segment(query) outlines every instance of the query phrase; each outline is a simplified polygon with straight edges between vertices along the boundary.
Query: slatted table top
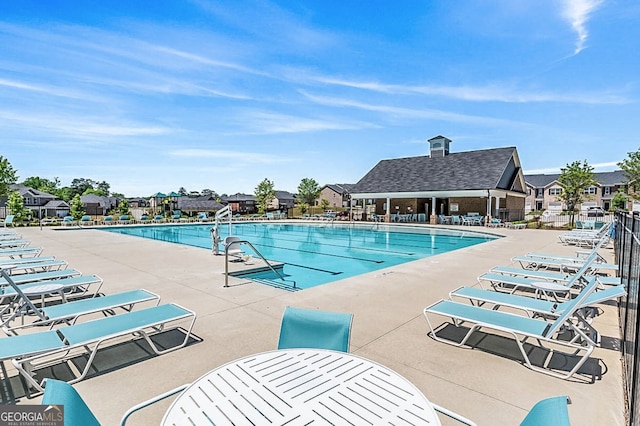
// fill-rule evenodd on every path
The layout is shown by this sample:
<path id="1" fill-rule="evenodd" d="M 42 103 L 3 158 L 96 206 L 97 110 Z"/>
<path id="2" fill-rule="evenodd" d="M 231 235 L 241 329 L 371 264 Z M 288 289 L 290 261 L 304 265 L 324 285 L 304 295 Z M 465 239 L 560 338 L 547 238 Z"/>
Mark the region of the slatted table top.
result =
<path id="1" fill-rule="evenodd" d="M 388 368 L 367 359 L 351 354 L 326 350 L 308 349 L 292 349 L 266 352 L 239 359 L 217 368 L 198 379 L 177 398 L 165 414 L 162 425 L 310 425 L 441 425 L 430 402 L 411 382 Z"/>

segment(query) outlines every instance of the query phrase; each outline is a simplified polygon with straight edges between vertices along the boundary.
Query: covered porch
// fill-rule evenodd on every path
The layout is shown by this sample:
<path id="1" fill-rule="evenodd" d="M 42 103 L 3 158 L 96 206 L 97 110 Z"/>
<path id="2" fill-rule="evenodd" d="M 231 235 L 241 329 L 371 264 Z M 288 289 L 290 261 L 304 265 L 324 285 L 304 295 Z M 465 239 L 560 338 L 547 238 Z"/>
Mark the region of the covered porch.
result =
<path id="1" fill-rule="evenodd" d="M 519 192 L 497 189 L 485 190 L 441 191 L 371 193 L 351 193 L 351 206 L 353 207 L 358 200 L 373 200 L 374 212 L 378 217 L 383 217 L 385 222 L 398 221 L 398 218 L 409 218 L 409 221 L 419 221 L 423 218 L 431 224 L 438 224 L 438 216 L 467 215 L 479 215 L 489 220 L 494 217 L 506 221 L 524 220 L 524 203 L 525 195 Z M 367 217 L 362 220 L 372 219 Z"/>

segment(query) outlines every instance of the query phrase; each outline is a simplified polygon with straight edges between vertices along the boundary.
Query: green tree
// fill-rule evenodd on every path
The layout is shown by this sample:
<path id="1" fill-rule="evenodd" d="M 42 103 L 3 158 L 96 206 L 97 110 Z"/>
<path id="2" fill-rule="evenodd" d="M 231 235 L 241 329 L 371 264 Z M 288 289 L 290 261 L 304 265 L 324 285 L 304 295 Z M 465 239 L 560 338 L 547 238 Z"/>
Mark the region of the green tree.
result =
<path id="1" fill-rule="evenodd" d="M 274 182 L 266 178 L 255 188 L 254 194 L 258 206 L 258 210 L 260 214 L 264 214 L 269 206 L 275 198 Z"/>
<path id="2" fill-rule="evenodd" d="M 70 203 L 70 214 L 74 219 L 75 220 L 80 220 L 85 214 L 85 210 L 79 194 L 75 194 Z"/>
<path id="3" fill-rule="evenodd" d="M 0 155 L 0 198 L 5 197 L 9 195 L 9 189 L 10 185 L 15 184 L 18 178 L 16 172 L 11 165 L 7 159 Z"/>
<path id="4" fill-rule="evenodd" d="M 298 206 L 300 210 L 301 214 L 306 214 L 308 208 L 308 204 L 304 202 L 300 202 L 299 204 L 298 202 Z"/>
<path id="5" fill-rule="evenodd" d="M 558 183 L 562 186 L 562 192 L 558 197 L 565 202 L 570 215 L 570 225 L 573 226 L 576 206 L 582 203 L 586 197 L 584 193 L 585 189 L 597 184 L 593 171 L 593 167 L 589 166 L 586 160 L 582 162 L 576 161 L 570 164 L 561 169 L 561 174 L 558 179 Z"/>
<path id="6" fill-rule="evenodd" d="M 618 190 L 614 195 L 611 200 L 611 205 L 613 209 L 618 209 L 627 210 L 628 208 L 628 196 L 624 191 Z"/>
<path id="7" fill-rule="evenodd" d="M 628 194 L 634 199 L 640 199 L 640 193 L 637 188 L 640 188 L 640 148 L 635 152 L 628 152 L 628 157 L 617 164 L 622 169 L 624 174 L 628 181 Z"/>
<path id="8" fill-rule="evenodd" d="M 324 199 L 321 199 L 320 206 L 321 204 L 321 210 L 322 208 L 323 212 L 327 210 L 330 204 L 328 200 Z"/>
<path id="9" fill-rule="evenodd" d="M 55 191 L 56 191 L 60 184 L 59 178 L 55 177 L 53 181 L 45 178 L 37 177 L 29 177 L 22 182 L 22 185 L 50 194 L 55 195 Z"/>
<path id="10" fill-rule="evenodd" d="M 110 184 L 109 184 L 105 181 L 103 181 L 99 183 L 94 187 L 99 191 L 103 191 L 101 192 L 104 193 L 105 196 L 109 196 L 110 194 Z"/>
<path id="11" fill-rule="evenodd" d="M 120 202 L 115 210 L 116 214 L 121 215 L 130 215 L 130 208 L 129 201 L 125 198 L 120 201 Z"/>
<path id="12" fill-rule="evenodd" d="M 72 180 L 70 187 L 72 188 L 73 196 L 80 195 L 84 194 L 87 189 L 93 189 L 97 186 L 96 182 L 90 179 L 80 178 L 76 178 Z"/>
<path id="13" fill-rule="evenodd" d="M 95 189 L 91 188 L 86 190 L 85 191 L 82 195 L 86 195 L 91 194 L 99 196 L 108 196 L 108 194 L 104 192 L 104 191 L 100 189 Z"/>
<path id="14" fill-rule="evenodd" d="M 11 214 L 14 215 L 14 221 L 17 223 L 22 221 L 26 219 L 30 216 L 31 212 L 30 210 L 24 207 L 24 202 L 23 198 L 18 191 L 10 191 L 8 195 L 7 203 L 7 207 Z"/>
<path id="15" fill-rule="evenodd" d="M 298 187 L 298 199 L 310 205 L 314 205 L 316 200 L 318 199 L 320 195 L 321 189 L 317 181 L 311 178 L 303 178 L 300 183 Z"/>

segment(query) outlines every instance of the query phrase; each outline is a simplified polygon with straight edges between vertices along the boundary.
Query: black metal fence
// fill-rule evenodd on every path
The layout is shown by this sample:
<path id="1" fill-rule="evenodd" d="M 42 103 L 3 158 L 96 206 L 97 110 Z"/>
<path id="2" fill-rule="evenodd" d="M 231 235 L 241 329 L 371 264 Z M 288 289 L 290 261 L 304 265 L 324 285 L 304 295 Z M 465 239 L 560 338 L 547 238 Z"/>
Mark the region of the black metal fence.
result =
<path id="1" fill-rule="evenodd" d="M 638 313 L 638 309 L 640 286 L 640 215 L 617 212 L 615 219 L 615 243 L 616 259 L 620 266 L 621 281 L 626 287 L 628 295 L 621 300 L 619 313 L 622 332 L 622 343 L 624 378 L 624 387 L 628 404 L 628 425 L 640 424 L 640 344 L 639 340 L 640 334 L 640 317 Z"/>

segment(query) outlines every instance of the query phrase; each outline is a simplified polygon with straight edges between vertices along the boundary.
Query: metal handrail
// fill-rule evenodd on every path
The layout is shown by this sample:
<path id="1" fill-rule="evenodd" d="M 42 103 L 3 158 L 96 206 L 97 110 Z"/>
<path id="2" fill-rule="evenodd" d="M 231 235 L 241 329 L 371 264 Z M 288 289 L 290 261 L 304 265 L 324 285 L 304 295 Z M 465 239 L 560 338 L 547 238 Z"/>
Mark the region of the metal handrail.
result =
<path id="1" fill-rule="evenodd" d="M 246 240 L 238 240 L 229 245 L 225 246 L 225 283 L 224 287 L 229 287 L 228 282 L 228 275 L 229 277 L 228 268 L 228 264 L 229 260 L 228 259 L 229 255 L 228 252 L 231 245 L 236 244 L 248 244 L 258 256 L 262 259 L 272 272 L 274 272 L 283 282 L 287 282 L 282 275 L 275 269 L 271 265 L 267 259 L 254 247 L 252 243 Z M 296 288 L 296 284 L 294 280 L 293 287 Z"/>

